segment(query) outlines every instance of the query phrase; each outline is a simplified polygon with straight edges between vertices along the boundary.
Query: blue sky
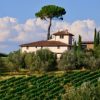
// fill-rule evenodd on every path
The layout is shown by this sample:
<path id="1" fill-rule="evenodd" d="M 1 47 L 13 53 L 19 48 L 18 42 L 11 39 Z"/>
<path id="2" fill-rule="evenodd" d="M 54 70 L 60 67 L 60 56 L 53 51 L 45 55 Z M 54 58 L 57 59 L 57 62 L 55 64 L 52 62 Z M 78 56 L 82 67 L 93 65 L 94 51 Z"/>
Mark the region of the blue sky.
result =
<path id="1" fill-rule="evenodd" d="M 68 13 L 64 16 L 65 20 L 71 21 L 71 22 L 76 20 L 83 19 L 93 19 L 97 22 L 96 23 L 100 24 L 99 20 L 100 16 L 99 12 L 100 6 L 100 0 L 0 0 L 0 17 L 3 17 L 8 16 L 17 18 L 20 22 L 23 22 L 29 18 L 36 17 L 34 16 L 35 12 L 36 12 L 40 9 L 41 9 L 42 6 L 50 4 L 53 4 L 64 7 Z"/>
<path id="2" fill-rule="evenodd" d="M 40 23 L 39 25 L 35 25 L 35 13 L 40 10 L 42 6 L 51 4 L 60 6 L 65 8 L 66 12 L 67 11 L 66 15 L 64 15 L 64 20 L 62 24 L 61 25 L 66 23 L 66 26 L 70 27 L 70 28 L 72 32 L 76 32 L 77 31 L 73 27 L 75 23 L 75 26 L 77 22 L 78 26 L 80 24 L 82 25 L 81 28 L 85 27 L 84 30 L 84 32 L 83 31 L 83 29 L 77 28 L 80 30 L 81 34 L 88 31 L 86 30 L 87 26 L 83 26 L 86 24 L 88 25 L 89 32 L 94 30 L 89 30 L 95 27 L 94 26 L 98 27 L 99 30 L 100 22 L 100 16 L 99 12 L 100 6 L 100 0 L 0 0 L 0 21 L 1 19 L 0 24 L 4 23 L 3 24 L 3 28 L 1 27 L 0 26 L 0 30 L 2 30 L 0 33 L 1 38 L 0 45 L 1 45 L 0 52 L 3 52 L 8 53 L 14 50 L 20 49 L 18 45 L 22 44 L 21 43 L 32 41 L 32 40 L 35 41 L 34 36 L 38 33 L 34 34 L 33 38 L 30 39 L 31 35 L 32 36 L 31 32 L 39 32 L 42 34 L 46 32 L 46 29 L 42 27 L 42 29 Z M 31 30 L 30 34 L 29 38 L 26 36 L 29 39 L 26 41 L 23 38 L 22 41 L 17 41 L 11 39 L 16 37 L 19 35 L 24 34 L 24 32 L 22 31 L 19 32 L 19 31 L 18 27 L 22 27 L 21 29 L 19 30 L 24 30 L 26 31 L 26 25 L 28 22 L 28 29 L 30 25 L 30 22 L 32 26 L 34 31 Z M 13 29 L 17 26 L 16 25 L 18 26 L 17 28 L 18 30 Z M 40 37 L 39 39 L 37 35 L 36 39 L 37 38 L 36 40 L 41 39 Z M 61 22 L 56 22 L 54 23 L 58 24 Z M 38 24 L 39 22 L 42 23 L 40 20 L 37 23 Z M 14 25 L 15 25 L 16 26 L 14 28 L 12 26 Z M 22 25 L 25 27 L 23 29 Z M 25 31 L 25 33 L 26 35 L 27 33 Z M 57 28 L 56 26 L 55 31 Z M 33 22 L 34 24 L 34 25 L 32 24 Z M 8 29 L 9 31 L 9 32 L 7 31 Z M 84 38 L 86 36 L 85 34 Z M 89 27 L 91 26 L 92 28 Z M 13 28 L 9 28 L 10 27 L 11 27 Z M 4 31 L 4 35 L 3 33 Z M 19 37 L 21 37 L 20 35 Z M 22 37 L 24 38 L 24 36 Z"/>

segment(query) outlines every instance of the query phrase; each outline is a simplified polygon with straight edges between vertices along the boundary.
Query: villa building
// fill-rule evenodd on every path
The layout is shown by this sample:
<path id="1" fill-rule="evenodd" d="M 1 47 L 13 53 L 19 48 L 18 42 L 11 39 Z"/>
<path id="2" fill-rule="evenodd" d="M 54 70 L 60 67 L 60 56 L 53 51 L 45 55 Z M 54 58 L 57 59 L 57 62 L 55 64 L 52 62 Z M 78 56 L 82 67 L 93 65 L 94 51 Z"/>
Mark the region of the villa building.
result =
<path id="1" fill-rule="evenodd" d="M 44 41 L 38 41 L 25 44 L 20 45 L 21 47 L 21 52 L 28 52 L 26 53 L 31 52 L 35 52 L 40 49 L 46 49 L 46 48 L 53 52 L 57 55 L 57 58 L 60 58 L 61 55 L 64 51 L 69 50 L 70 50 L 72 46 L 72 40 L 74 35 L 68 32 L 68 30 L 63 30 L 65 31 L 59 31 L 55 33 L 54 33 L 49 37 L 52 37 L 48 40 Z"/>

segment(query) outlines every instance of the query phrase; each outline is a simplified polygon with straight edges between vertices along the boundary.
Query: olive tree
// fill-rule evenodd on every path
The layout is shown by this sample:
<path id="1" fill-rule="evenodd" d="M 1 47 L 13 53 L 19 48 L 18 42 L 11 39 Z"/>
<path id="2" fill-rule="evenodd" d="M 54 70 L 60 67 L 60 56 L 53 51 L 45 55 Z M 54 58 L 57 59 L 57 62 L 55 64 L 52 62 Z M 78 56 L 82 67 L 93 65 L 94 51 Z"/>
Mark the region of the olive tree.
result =
<path id="1" fill-rule="evenodd" d="M 36 51 L 36 53 L 33 58 L 33 70 L 44 71 L 50 71 L 55 69 L 56 67 L 55 68 L 56 64 L 56 58 L 54 53 L 47 49 L 43 49 Z"/>
<path id="2" fill-rule="evenodd" d="M 21 54 L 19 50 L 17 51 L 11 52 L 8 56 L 8 62 L 13 66 L 17 69 L 15 70 L 19 70 L 20 68 L 24 68 L 25 66 L 24 58 L 24 54 Z"/>
<path id="3" fill-rule="evenodd" d="M 75 69 L 76 65 L 76 58 L 73 51 L 67 51 L 63 53 L 61 58 L 58 64 L 58 69 L 63 70 L 68 70 Z"/>
<path id="4" fill-rule="evenodd" d="M 26 68 L 27 68 L 31 69 L 33 67 L 34 57 L 35 54 L 33 53 L 27 53 L 26 52 L 25 57 L 24 59 Z"/>

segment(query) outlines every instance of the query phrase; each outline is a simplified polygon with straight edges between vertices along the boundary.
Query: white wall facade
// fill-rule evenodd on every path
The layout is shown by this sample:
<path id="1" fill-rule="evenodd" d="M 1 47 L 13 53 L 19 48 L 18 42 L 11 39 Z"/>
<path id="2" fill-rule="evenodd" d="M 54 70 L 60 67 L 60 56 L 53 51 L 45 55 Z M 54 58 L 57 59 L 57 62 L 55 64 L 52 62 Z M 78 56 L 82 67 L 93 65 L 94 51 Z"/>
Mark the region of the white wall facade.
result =
<path id="1" fill-rule="evenodd" d="M 58 46 L 60 47 L 56 46 L 51 46 L 45 47 L 47 46 L 41 47 L 42 46 L 38 47 L 33 47 L 35 46 L 31 47 L 21 47 L 21 51 L 22 53 L 25 52 L 29 53 L 30 52 L 35 52 L 40 49 L 48 49 L 53 52 L 57 54 L 57 58 L 60 58 L 61 55 L 64 51 L 69 50 L 69 47 L 65 46 Z M 72 45 L 72 36 L 70 35 L 63 35 L 63 38 L 60 37 L 60 35 L 52 35 L 52 39 L 48 40 L 49 41 L 59 41 L 65 43 L 69 45 L 69 44 Z"/>
<path id="2" fill-rule="evenodd" d="M 60 35 L 55 36 L 53 35 L 52 34 L 52 39 L 48 40 L 50 41 L 54 41 L 52 40 L 57 41 L 63 42 L 67 44 L 71 44 L 72 46 L 72 36 L 68 35 L 64 35 L 63 38 L 60 38 Z"/>
<path id="3" fill-rule="evenodd" d="M 22 53 L 27 52 L 27 53 L 32 52 L 36 52 L 37 50 L 44 49 L 48 49 L 53 52 L 57 54 L 57 58 L 60 58 L 61 54 L 65 51 L 69 49 L 68 48 L 66 45 L 66 47 L 64 46 L 61 46 L 57 47 L 21 47 L 21 51 Z"/>

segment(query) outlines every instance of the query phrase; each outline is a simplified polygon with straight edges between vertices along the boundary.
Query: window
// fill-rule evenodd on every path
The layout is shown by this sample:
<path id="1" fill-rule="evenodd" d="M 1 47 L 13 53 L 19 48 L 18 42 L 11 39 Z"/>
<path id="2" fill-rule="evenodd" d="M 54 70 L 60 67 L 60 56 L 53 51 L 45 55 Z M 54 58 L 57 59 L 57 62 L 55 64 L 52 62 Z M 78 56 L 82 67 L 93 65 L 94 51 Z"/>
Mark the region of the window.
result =
<path id="1" fill-rule="evenodd" d="M 60 46 L 57 46 L 57 49 L 60 49 Z"/>
<path id="2" fill-rule="evenodd" d="M 63 39 L 64 37 L 64 35 L 60 35 L 60 39 Z"/>
<path id="3" fill-rule="evenodd" d="M 27 45 L 26 49 L 28 50 L 29 48 Z"/>

